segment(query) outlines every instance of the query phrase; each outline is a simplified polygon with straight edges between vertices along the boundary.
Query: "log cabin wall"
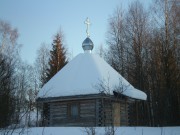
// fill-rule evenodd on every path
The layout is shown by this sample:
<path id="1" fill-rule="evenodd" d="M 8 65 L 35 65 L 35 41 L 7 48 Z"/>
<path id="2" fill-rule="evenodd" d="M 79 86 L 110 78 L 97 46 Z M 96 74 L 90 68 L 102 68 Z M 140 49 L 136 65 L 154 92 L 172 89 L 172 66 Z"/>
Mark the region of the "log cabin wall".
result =
<path id="1" fill-rule="evenodd" d="M 114 126 L 120 126 L 120 119 L 121 121 L 120 116 L 120 110 L 121 112 L 120 108 L 121 104 L 118 102 L 114 102 L 113 105 L 113 111 L 114 109 L 113 114 L 113 122 Z"/>
<path id="2" fill-rule="evenodd" d="M 50 111 L 49 116 L 50 117 L 49 126 L 95 126 L 96 124 L 96 100 L 77 100 L 77 101 L 51 102 L 49 108 Z"/>
<path id="3" fill-rule="evenodd" d="M 129 124 L 129 106 L 127 102 L 125 101 L 122 101 L 118 102 L 113 102 L 113 113 L 112 111 L 113 117 L 113 122 L 114 126 L 128 126 Z"/>
<path id="4" fill-rule="evenodd" d="M 99 114 L 99 122 L 97 126 L 113 126 L 111 125 L 118 126 L 127 126 L 129 125 L 129 121 L 128 112 L 129 114 L 128 108 L 128 104 L 126 100 L 113 100 L 104 98 L 102 99 L 97 100 L 99 101 L 99 108 L 98 108 L 100 113 Z"/>
<path id="5" fill-rule="evenodd" d="M 112 106 L 112 103 L 110 99 L 102 98 L 98 98 L 100 99 L 96 99 L 96 125 L 94 126 L 100 126 L 98 127 L 103 126 L 112 126 L 113 123 L 111 122 L 113 121 L 112 118 L 112 108 L 113 110 Z"/>
<path id="6" fill-rule="evenodd" d="M 42 110 L 43 110 L 41 116 L 42 114 L 42 125 L 44 126 L 48 126 L 49 124 L 50 119 L 49 115 L 50 117 L 49 103 L 45 103 L 41 106 L 43 107 Z"/>
<path id="7" fill-rule="evenodd" d="M 129 106 L 127 102 L 126 101 L 122 101 L 120 104 L 120 125 L 123 126 L 128 126 L 129 124 Z"/>
<path id="8" fill-rule="evenodd" d="M 87 100 L 83 100 L 60 102 L 55 102 L 50 104 L 50 121 L 51 119 L 50 125 L 53 126 L 85 126 L 89 127 L 92 126 L 112 126 L 113 122 L 113 118 L 112 116 L 113 110 L 112 101 L 109 99 L 104 98 L 100 98 L 98 99 Z M 78 114 L 80 114 L 76 117 L 72 117 L 71 110 L 72 112 L 71 107 L 73 105 L 77 105 L 78 107 Z M 62 110 L 60 113 L 59 110 Z"/>
<path id="9" fill-rule="evenodd" d="M 50 108 L 49 106 L 50 112 L 50 119 L 49 126 L 58 126 L 62 125 L 67 118 L 67 105 L 66 103 L 58 102 L 52 102 L 54 103 L 50 103 Z"/>
<path id="10" fill-rule="evenodd" d="M 60 101 L 44 103 L 43 114 L 44 118 L 43 123 L 44 126 L 81 126 L 85 127 L 100 126 L 113 126 L 111 125 L 118 126 L 127 126 L 128 124 L 128 105 L 126 101 L 124 100 L 112 100 L 112 98 L 99 98 L 95 99 L 84 99 L 76 100 Z"/>

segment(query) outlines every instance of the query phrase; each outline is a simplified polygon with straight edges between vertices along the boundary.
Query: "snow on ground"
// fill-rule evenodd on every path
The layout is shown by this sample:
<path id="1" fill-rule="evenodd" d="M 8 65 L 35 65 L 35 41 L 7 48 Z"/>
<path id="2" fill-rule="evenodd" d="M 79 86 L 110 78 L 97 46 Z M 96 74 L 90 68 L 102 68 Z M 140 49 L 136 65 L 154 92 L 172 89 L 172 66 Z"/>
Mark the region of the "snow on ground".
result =
<path id="1" fill-rule="evenodd" d="M 21 133 L 21 135 L 87 135 L 87 132 L 85 132 L 85 128 L 81 127 L 44 127 L 46 128 L 41 127 L 37 127 L 35 128 L 29 128 L 23 129 L 25 130 L 19 129 L 14 131 L 13 135 L 19 135 L 20 131 Z M 178 127 L 119 127 L 115 128 L 115 135 L 180 135 L 180 126 Z M 95 128 L 96 134 L 97 135 L 104 135 L 105 131 L 105 128 L 99 127 L 97 128 Z M 1 131 L 0 134 L 4 135 L 3 134 L 3 131 Z"/>

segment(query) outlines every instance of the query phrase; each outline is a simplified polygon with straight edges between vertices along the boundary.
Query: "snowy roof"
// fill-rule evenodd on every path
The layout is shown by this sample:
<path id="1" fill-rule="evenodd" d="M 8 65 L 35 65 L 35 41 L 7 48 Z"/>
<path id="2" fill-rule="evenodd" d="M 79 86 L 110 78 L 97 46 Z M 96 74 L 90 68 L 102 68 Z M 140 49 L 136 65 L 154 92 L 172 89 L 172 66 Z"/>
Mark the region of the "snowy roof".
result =
<path id="1" fill-rule="evenodd" d="M 45 84 L 38 94 L 38 97 L 44 98 L 49 97 L 71 96 L 79 95 L 96 94 L 97 94 L 101 92 L 101 88 L 106 88 L 107 91 L 108 89 L 109 94 L 113 94 L 113 91 L 120 92 L 124 95 L 133 98 L 137 99 L 146 100 L 147 96 L 145 93 L 137 89 L 136 89 L 126 80 L 116 71 L 106 62 L 100 57 L 97 55 L 90 53 L 82 53 L 78 55 L 72 60 L 53 77 Z"/>

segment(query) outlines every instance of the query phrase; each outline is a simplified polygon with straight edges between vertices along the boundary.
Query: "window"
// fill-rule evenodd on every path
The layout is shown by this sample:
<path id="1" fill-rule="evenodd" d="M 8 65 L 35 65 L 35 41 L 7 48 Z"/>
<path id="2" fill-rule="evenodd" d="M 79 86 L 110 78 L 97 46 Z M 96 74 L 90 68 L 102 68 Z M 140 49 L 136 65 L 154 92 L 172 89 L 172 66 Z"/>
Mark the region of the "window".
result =
<path id="1" fill-rule="evenodd" d="M 78 118 L 79 116 L 79 104 L 77 103 L 72 103 L 74 104 L 69 104 L 69 116 L 72 118 Z"/>

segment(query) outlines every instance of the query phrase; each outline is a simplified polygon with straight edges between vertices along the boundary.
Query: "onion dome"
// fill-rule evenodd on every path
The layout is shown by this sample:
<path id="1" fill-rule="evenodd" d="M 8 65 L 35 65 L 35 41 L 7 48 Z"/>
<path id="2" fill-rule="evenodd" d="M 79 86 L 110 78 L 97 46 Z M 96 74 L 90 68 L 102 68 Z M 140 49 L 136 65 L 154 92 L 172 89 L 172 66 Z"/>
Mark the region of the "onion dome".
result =
<path id="1" fill-rule="evenodd" d="M 82 45 L 82 49 L 83 47 L 84 52 L 91 52 L 94 46 L 93 42 L 92 41 L 88 36 L 83 42 Z"/>

